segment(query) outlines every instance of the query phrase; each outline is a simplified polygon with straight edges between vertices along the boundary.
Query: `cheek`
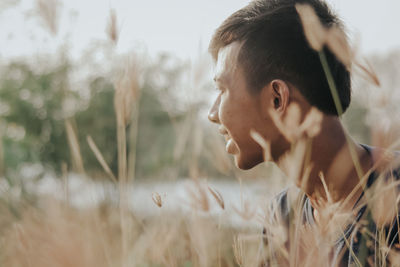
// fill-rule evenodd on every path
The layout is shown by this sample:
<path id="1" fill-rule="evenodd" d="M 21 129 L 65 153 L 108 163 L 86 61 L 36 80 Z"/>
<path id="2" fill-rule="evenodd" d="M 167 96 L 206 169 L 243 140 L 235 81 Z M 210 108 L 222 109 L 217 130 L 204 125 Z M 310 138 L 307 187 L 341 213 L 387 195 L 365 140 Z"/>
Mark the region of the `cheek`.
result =
<path id="1" fill-rule="evenodd" d="M 233 107 L 232 106 L 231 102 L 232 102 L 227 93 L 224 93 L 221 97 L 219 108 L 219 117 L 221 122 L 225 127 L 229 127 L 230 125 L 234 123 L 235 119 L 235 113 L 234 115 L 235 110 L 231 108 Z"/>
<path id="2" fill-rule="evenodd" d="M 253 128 L 252 124 L 254 119 L 250 116 L 249 111 L 249 107 L 244 102 L 238 101 L 234 101 L 227 96 L 223 101 L 221 98 L 220 113 L 220 120 L 222 124 L 227 128 L 230 135 L 235 141 L 239 141 L 241 139 L 246 139 L 249 135 L 250 129 Z"/>

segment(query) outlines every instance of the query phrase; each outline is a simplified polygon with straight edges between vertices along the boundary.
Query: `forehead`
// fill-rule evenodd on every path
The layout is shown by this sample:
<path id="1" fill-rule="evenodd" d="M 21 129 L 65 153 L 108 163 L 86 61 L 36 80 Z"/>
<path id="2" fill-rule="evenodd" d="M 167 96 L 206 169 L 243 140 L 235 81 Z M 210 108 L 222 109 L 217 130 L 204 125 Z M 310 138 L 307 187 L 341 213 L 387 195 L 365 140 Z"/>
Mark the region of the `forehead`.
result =
<path id="1" fill-rule="evenodd" d="M 224 47 L 219 50 L 216 65 L 215 72 L 215 76 L 214 80 L 217 82 L 227 83 L 233 76 L 237 70 L 237 62 L 241 46 L 241 44 L 237 42 L 233 42 L 233 43 L 228 45 Z"/>

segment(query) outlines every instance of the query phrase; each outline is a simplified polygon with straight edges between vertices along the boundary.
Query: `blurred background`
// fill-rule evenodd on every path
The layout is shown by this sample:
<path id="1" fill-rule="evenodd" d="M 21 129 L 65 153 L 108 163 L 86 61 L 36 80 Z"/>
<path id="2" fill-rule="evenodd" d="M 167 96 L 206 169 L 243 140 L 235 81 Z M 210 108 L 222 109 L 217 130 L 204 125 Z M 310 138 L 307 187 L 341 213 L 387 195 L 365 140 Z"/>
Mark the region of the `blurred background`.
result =
<path id="1" fill-rule="evenodd" d="M 152 206 L 151 192 L 158 191 L 179 197 L 185 179 L 205 178 L 234 199 L 245 186 L 249 185 L 248 197 L 261 196 L 269 198 L 288 183 L 282 174 L 269 163 L 247 172 L 238 171 L 233 165 L 231 157 L 226 154 L 224 142 L 217 132 L 217 128 L 207 121 L 207 111 L 216 93 L 212 80 L 213 64 L 207 52 L 208 43 L 215 28 L 229 15 L 248 3 L 240 0 L 197 1 L 179 0 L 160 1 L 50 0 L 0 0 L 0 141 L 0 185 L 3 193 L 15 187 L 16 197 L 34 192 L 42 192 L 57 195 L 57 185 L 65 192 L 65 182 L 72 195 L 74 190 L 88 190 L 75 194 L 77 203 L 85 203 L 104 198 L 105 193 L 86 185 L 93 182 L 102 184 L 118 174 L 117 124 L 114 103 L 115 90 L 121 85 L 133 89 L 126 99 L 131 109 L 126 124 L 127 158 L 130 176 L 135 179 L 138 199 Z M 347 25 L 351 41 L 358 54 L 380 79 L 380 86 L 374 86 L 365 76 L 353 73 L 353 103 L 343 119 L 347 128 L 360 143 L 374 144 L 374 135 L 370 129 L 371 125 L 391 133 L 399 117 L 400 37 L 398 33 L 400 2 L 393 0 L 374 1 L 370 0 L 330 0 L 329 2 Z M 111 171 L 105 172 L 88 140 L 89 135 Z M 391 136 L 395 139 L 398 135 L 395 131 Z"/>
<path id="2" fill-rule="evenodd" d="M 238 170 L 225 150 L 225 143 L 215 126 L 207 120 L 207 111 L 217 94 L 213 82 L 213 63 L 207 52 L 207 47 L 214 30 L 229 15 L 248 3 L 241 0 L 144 0 L 0 0 L 0 266 L 237 266 L 258 266 L 258 249 L 269 200 L 291 182 L 271 163 L 262 164 L 247 172 Z M 343 118 L 344 125 L 358 142 L 386 147 L 395 143 L 400 135 L 400 37 L 398 33 L 400 2 L 395 0 L 328 0 L 344 21 L 357 59 L 364 68 L 353 69 L 353 102 Z M 398 141 L 394 148 L 400 149 Z"/>

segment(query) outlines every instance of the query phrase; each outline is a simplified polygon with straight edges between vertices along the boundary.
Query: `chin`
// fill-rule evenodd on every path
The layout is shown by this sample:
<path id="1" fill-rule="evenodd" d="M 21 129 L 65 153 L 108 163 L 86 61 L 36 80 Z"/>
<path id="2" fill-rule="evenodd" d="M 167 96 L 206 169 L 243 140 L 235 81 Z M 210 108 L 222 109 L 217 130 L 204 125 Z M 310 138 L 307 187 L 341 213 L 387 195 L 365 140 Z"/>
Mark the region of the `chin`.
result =
<path id="1" fill-rule="evenodd" d="M 245 160 L 245 158 L 240 156 L 240 153 L 239 155 L 235 155 L 235 164 L 239 169 L 243 170 L 247 170 L 251 169 L 261 163 L 264 162 L 263 158 L 259 158 L 259 157 Z"/>

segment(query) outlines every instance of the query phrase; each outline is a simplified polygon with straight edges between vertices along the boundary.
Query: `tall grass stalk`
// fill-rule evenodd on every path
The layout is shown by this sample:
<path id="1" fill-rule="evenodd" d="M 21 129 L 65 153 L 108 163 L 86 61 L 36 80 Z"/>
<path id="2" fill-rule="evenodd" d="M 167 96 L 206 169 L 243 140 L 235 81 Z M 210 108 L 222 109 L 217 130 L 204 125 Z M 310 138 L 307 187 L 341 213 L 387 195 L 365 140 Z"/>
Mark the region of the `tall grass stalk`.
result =
<path id="1" fill-rule="evenodd" d="M 335 106 L 339 116 L 343 115 L 343 109 L 340 100 L 337 88 L 333 77 L 324 51 L 320 50 L 318 53 L 324 72 L 326 76 L 331 93 Z M 349 136 L 345 135 L 351 156 L 356 169 L 357 174 L 360 180 L 364 175 L 357 154 L 354 147 L 353 147 Z"/>
<path id="2" fill-rule="evenodd" d="M 102 154 L 95 143 L 91 136 L 87 136 L 87 142 L 90 148 L 94 154 L 96 158 L 99 162 L 108 176 L 110 177 L 111 181 L 115 183 L 116 184 L 118 183 L 117 179 L 106 162 Z"/>
<path id="3" fill-rule="evenodd" d="M 114 103 L 116 116 L 117 130 L 117 140 L 118 162 L 118 170 L 119 192 L 119 206 L 120 222 L 121 232 L 122 252 L 121 256 L 123 267 L 128 267 L 129 265 L 128 261 L 129 257 L 128 247 L 129 243 L 128 237 L 130 236 L 130 233 L 127 216 L 128 216 L 128 194 L 127 189 L 128 185 L 127 180 L 127 163 L 126 134 L 125 107 L 123 101 L 122 88 L 116 88 Z"/>
<path id="4" fill-rule="evenodd" d="M 139 110 L 138 105 L 140 96 L 139 91 L 138 76 L 137 67 L 135 62 L 129 62 L 126 66 L 123 74 L 115 85 L 114 108 L 116 116 L 117 136 L 118 160 L 118 170 L 119 192 L 120 221 L 122 236 L 122 258 L 124 266 L 129 266 L 130 264 L 129 247 L 131 235 L 131 226 L 130 221 L 127 217 L 129 213 L 128 204 L 128 187 L 131 181 L 133 183 L 135 168 L 135 160 L 137 131 L 139 115 L 138 116 Z M 135 113 L 135 122 L 131 127 L 130 139 L 131 143 L 131 151 L 128 164 L 127 147 L 127 125 L 131 122 L 133 113 Z M 127 174 L 131 175 L 129 178 Z"/>
<path id="5" fill-rule="evenodd" d="M 79 142 L 76 132 L 72 124 L 70 119 L 66 119 L 65 122 L 65 126 L 67 135 L 68 143 L 70 148 L 71 156 L 71 160 L 73 164 L 75 170 L 79 173 L 84 174 L 85 173 L 84 168 L 84 166 L 81 154 Z"/>
<path id="6" fill-rule="evenodd" d="M 0 177 L 4 177 L 5 173 L 4 154 L 3 141 L 3 132 L 4 131 L 0 130 Z M 2 126 L 2 123 L 0 123 L 0 126 Z"/>
<path id="7" fill-rule="evenodd" d="M 69 189 L 68 172 L 68 168 L 67 163 L 63 162 L 62 162 L 61 166 L 62 176 L 64 192 L 64 198 L 67 204 L 69 203 Z"/>
<path id="8" fill-rule="evenodd" d="M 343 115 L 343 109 L 340 100 L 337 88 L 332 74 L 324 51 L 320 50 L 318 53 L 325 75 L 326 76 L 331 93 L 335 106 L 339 116 Z M 357 153 L 354 146 L 352 144 L 350 137 L 346 134 L 345 136 L 352 160 L 359 178 L 359 185 L 361 185 L 365 194 L 367 195 L 366 188 L 363 177 L 366 179 L 368 176 L 363 173 Z M 346 246 L 348 246 L 349 252 L 353 255 L 357 265 L 361 267 L 365 265 L 367 254 L 367 249 L 363 247 L 367 245 L 363 235 L 363 242 L 361 242 L 360 250 L 358 255 L 354 255 L 351 245 L 346 242 Z M 345 199 L 342 203 L 343 208 L 358 190 L 358 187 L 355 187 Z"/>
<path id="9" fill-rule="evenodd" d="M 140 112 L 139 114 L 140 104 L 139 97 L 135 102 L 134 104 L 132 118 L 130 125 L 129 132 L 128 137 L 129 135 L 129 145 L 128 166 L 128 174 L 127 172 L 128 178 L 127 176 L 128 181 L 133 183 L 134 179 L 135 179 L 136 163 L 137 143 L 138 131 Z"/>

